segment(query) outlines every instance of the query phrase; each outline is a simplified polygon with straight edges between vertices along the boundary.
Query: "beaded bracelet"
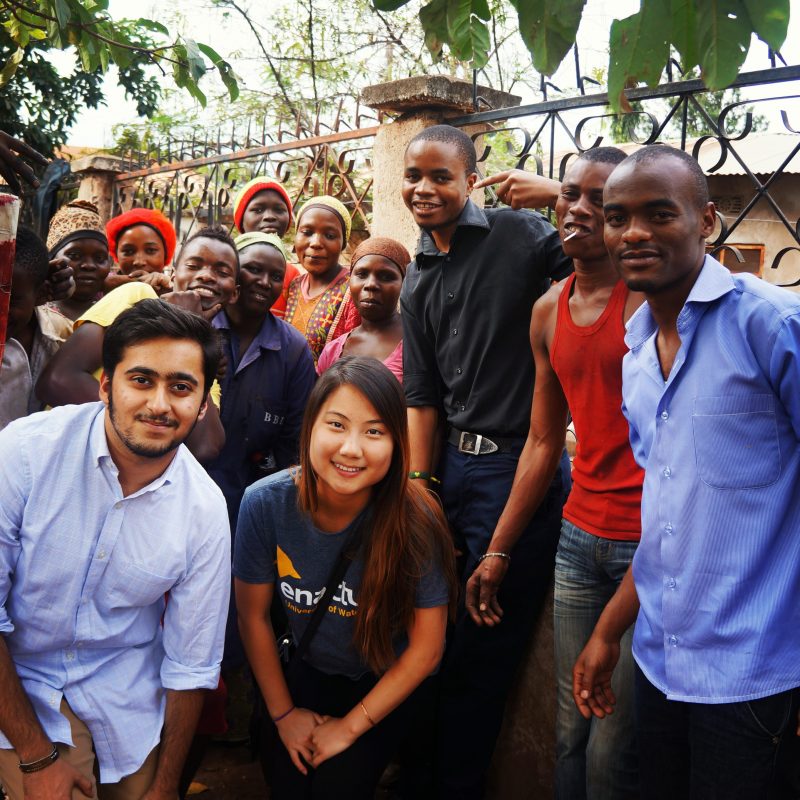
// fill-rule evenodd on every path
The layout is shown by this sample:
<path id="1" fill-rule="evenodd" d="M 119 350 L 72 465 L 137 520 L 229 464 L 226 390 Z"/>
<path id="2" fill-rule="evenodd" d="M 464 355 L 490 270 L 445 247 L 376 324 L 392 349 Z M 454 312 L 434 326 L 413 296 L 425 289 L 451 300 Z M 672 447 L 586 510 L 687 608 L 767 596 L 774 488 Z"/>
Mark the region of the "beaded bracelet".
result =
<path id="1" fill-rule="evenodd" d="M 479 563 L 485 559 L 491 557 L 497 557 L 502 558 L 510 562 L 510 555 L 506 553 L 502 552 L 487 552 L 479 557 Z"/>
<path id="2" fill-rule="evenodd" d="M 280 715 L 272 718 L 273 723 L 277 723 L 285 718 L 296 708 L 293 704 L 287 711 Z"/>
<path id="3" fill-rule="evenodd" d="M 54 763 L 59 757 L 58 746 L 54 744 L 53 749 L 48 755 L 40 759 L 26 763 L 19 761 L 19 768 L 22 773 L 27 774 L 34 773 L 42 770 Z"/>

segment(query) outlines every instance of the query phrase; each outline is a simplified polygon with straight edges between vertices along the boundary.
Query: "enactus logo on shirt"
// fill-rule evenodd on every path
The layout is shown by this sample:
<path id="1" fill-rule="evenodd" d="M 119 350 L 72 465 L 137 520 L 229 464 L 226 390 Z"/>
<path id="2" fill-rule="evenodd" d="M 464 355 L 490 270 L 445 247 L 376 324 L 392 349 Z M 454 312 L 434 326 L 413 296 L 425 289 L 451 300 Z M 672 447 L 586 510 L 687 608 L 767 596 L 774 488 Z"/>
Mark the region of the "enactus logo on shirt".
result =
<path id="1" fill-rule="evenodd" d="M 295 567 L 291 559 L 282 548 L 278 546 L 276 564 L 278 572 L 280 590 L 287 610 L 297 614 L 311 614 L 325 591 L 325 586 L 315 589 L 296 586 L 284 579 L 291 578 L 302 582 L 302 577 Z M 339 585 L 328 607 L 328 613 L 335 614 L 341 617 L 352 617 L 358 613 L 358 605 L 355 599 L 354 591 L 344 579 Z"/>

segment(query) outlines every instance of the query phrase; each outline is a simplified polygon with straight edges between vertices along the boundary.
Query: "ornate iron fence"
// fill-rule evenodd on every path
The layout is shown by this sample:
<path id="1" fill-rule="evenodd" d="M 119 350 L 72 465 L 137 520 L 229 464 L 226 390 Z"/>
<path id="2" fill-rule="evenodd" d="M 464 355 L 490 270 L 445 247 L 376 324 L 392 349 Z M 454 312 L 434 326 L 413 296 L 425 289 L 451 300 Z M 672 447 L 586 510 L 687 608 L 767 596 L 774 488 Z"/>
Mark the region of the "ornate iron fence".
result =
<path id="1" fill-rule="evenodd" d="M 585 82 L 575 56 L 579 95 L 514 108 L 478 111 L 448 121 L 457 126 L 485 126 L 486 132 L 472 134 L 481 162 L 490 163 L 492 170 L 516 167 L 561 180 L 570 161 L 588 149 L 620 141 L 620 133 L 637 146 L 666 141 L 694 155 L 709 176 L 712 195 L 725 189 L 719 178 L 736 179 L 737 201 L 718 214 L 719 226 L 710 249 L 716 254 L 729 255 L 740 263 L 745 261 L 736 236 L 753 239 L 754 210 L 768 215 L 756 221 L 776 225 L 762 251 L 771 256 L 768 269 L 781 271 L 775 276 L 783 286 L 800 286 L 800 225 L 800 94 L 781 94 L 780 84 L 800 80 L 800 66 L 774 66 L 779 56 L 770 52 L 771 68 L 741 74 L 730 89 L 769 88 L 771 96 L 732 102 L 723 106 L 698 80 L 673 81 L 651 89 L 636 89 L 626 92 L 633 110 L 622 114 L 610 113 L 607 93 L 585 94 Z M 767 102 L 782 104 L 780 113 L 785 141 L 772 131 L 768 136 L 758 130 L 758 107 Z M 495 204 L 498 198 L 488 189 L 487 205 Z M 557 87 L 542 82 L 543 96 Z M 673 62 L 668 69 L 668 76 L 677 65 Z M 788 107 L 794 105 L 794 121 Z M 481 104 L 476 92 L 476 108 Z"/>
<path id="2" fill-rule="evenodd" d="M 239 187 L 257 175 L 275 176 L 285 185 L 295 206 L 313 195 L 328 194 L 340 199 L 352 213 L 355 241 L 368 235 L 370 227 L 372 177 L 372 140 L 377 132 L 381 117 L 370 118 L 356 110 L 354 124 L 347 123 L 340 107 L 334 122 L 328 126 L 317 117 L 311 126 L 303 126 L 298 121 L 293 130 L 286 130 L 281 124 L 273 134 L 262 124 L 258 135 L 253 135 L 250 123 L 238 136 L 234 126 L 229 139 L 223 139 L 220 131 L 216 136 L 174 138 L 145 152 L 126 152 L 123 163 L 126 170 L 115 179 L 114 214 L 136 206 L 157 207 L 171 218 L 182 241 L 197 227 L 213 223 L 232 225 L 234 197 Z"/>

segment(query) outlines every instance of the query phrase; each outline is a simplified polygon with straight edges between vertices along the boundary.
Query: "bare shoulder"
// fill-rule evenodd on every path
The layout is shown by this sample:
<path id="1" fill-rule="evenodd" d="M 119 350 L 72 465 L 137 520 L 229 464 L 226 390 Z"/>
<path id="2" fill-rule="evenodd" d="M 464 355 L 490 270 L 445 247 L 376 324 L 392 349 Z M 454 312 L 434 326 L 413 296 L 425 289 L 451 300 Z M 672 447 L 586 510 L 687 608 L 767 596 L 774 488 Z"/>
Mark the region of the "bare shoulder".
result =
<path id="1" fill-rule="evenodd" d="M 566 283 L 566 279 L 555 284 L 537 300 L 533 307 L 531 319 L 530 335 L 532 346 L 543 343 L 549 345 L 554 332 L 559 299 Z"/>

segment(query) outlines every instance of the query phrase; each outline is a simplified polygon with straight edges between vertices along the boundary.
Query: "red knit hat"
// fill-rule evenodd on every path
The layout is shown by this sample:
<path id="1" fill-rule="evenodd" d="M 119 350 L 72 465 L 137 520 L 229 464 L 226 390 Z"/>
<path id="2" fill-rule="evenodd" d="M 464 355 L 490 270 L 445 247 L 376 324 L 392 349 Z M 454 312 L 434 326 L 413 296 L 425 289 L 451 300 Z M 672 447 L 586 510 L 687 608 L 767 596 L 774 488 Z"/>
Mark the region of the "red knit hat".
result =
<path id="1" fill-rule="evenodd" d="M 157 210 L 144 208 L 135 208 L 111 219 L 106 225 L 106 231 L 110 253 L 117 262 L 117 244 L 124 231 L 136 225 L 147 225 L 157 233 L 163 242 L 165 251 L 165 265 L 170 264 L 173 258 L 177 242 L 176 233 L 172 224 L 167 217 Z"/>
<path id="2" fill-rule="evenodd" d="M 280 182 L 262 177 L 257 177 L 242 186 L 234 200 L 234 225 L 240 233 L 244 233 L 242 225 L 243 217 L 248 205 L 254 196 L 262 191 L 271 190 L 280 195 L 287 208 L 289 216 L 288 227 L 291 227 L 293 217 L 292 202 L 286 190 Z"/>

